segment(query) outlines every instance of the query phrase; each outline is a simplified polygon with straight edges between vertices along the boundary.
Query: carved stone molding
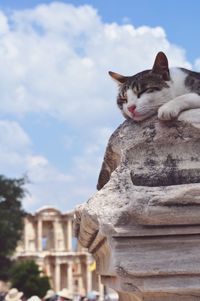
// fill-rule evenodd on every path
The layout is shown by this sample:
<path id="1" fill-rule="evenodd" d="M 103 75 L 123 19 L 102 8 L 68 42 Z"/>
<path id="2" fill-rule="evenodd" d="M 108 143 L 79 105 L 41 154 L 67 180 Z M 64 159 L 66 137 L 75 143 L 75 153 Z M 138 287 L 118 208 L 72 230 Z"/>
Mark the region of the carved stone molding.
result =
<path id="1" fill-rule="evenodd" d="M 160 122 L 155 117 L 140 124 L 129 121 L 124 122 L 111 137 L 109 144 L 119 161 L 107 184 L 86 202 L 77 208 L 74 229 L 80 243 L 92 253 L 97 263 L 97 272 L 101 275 L 101 279 L 104 284 L 116 290 L 119 294 L 120 300 L 145 301 L 187 301 L 200 300 L 200 149 L 200 133 L 199 124 L 176 121 Z"/>

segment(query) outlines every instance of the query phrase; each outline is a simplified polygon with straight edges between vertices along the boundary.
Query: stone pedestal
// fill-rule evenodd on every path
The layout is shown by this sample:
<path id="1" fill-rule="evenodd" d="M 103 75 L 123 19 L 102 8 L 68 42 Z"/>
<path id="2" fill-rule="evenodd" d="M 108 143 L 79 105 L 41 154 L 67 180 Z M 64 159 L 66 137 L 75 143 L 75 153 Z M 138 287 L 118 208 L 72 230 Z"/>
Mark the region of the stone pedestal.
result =
<path id="1" fill-rule="evenodd" d="M 97 263 L 97 271 L 101 277 L 102 283 L 112 288 L 118 292 L 120 300 L 129 301 L 186 301 L 200 300 L 200 133 L 199 124 L 191 124 L 183 122 L 159 122 L 155 117 L 140 124 L 129 121 L 125 121 L 112 136 L 109 142 L 108 148 L 114 159 L 118 157 L 118 162 L 104 162 L 104 166 L 119 165 L 112 173 L 110 179 L 106 176 L 107 184 L 86 203 L 79 206 L 76 211 L 75 231 L 80 243 L 92 253 Z"/>

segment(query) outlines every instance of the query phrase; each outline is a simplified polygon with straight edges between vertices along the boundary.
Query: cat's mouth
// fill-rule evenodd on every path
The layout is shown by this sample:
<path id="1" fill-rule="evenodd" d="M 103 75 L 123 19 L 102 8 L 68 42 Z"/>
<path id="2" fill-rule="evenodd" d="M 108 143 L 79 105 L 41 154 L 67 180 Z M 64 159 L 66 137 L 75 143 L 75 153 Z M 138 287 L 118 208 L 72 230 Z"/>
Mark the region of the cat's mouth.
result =
<path id="1" fill-rule="evenodd" d="M 137 122 L 143 121 L 144 120 L 153 115 L 152 113 L 150 114 L 151 113 L 141 114 L 135 111 L 134 114 L 131 114 L 130 118 Z"/>
<path id="2" fill-rule="evenodd" d="M 146 115 L 142 115 L 144 116 L 141 115 L 139 116 L 134 116 L 131 118 L 135 121 L 139 122 L 144 120 L 148 118 L 150 116 Z"/>

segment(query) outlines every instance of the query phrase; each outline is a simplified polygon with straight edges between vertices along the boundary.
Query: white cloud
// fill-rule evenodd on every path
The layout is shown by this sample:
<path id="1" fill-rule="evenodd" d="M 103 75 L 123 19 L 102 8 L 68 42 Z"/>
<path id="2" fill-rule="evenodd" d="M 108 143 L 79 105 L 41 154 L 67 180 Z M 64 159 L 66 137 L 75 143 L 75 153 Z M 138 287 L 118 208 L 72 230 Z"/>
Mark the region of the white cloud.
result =
<path id="1" fill-rule="evenodd" d="M 21 125 L 15 121 L 5 120 L 0 120 L 0 139 L 1 143 L 0 148 L 0 159 L 1 173 L 5 174 L 9 177 L 20 177 L 26 174 L 30 182 L 25 185 L 29 193 L 26 196 L 23 202 L 24 208 L 29 211 L 34 211 L 44 204 L 55 205 L 62 210 L 73 209 L 76 204 L 86 200 L 96 189 L 95 185 L 98 173 L 101 163 L 102 144 L 108 139 L 111 129 L 105 128 L 93 129 L 91 135 L 91 140 L 84 145 L 83 150 L 80 156 L 75 156 L 71 158 L 72 162 L 72 168 L 67 172 L 61 172 L 45 157 L 40 154 L 34 153 L 33 152 L 34 145 L 31 139 Z M 91 142 L 95 140 L 95 145 Z"/>
<path id="2" fill-rule="evenodd" d="M 1 144 L 0 146 L 1 150 L 5 151 L 14 151 L 19 150 L 17 151 L 22 151 L 25 149 L 30 148 L 31 144 L 31 141 L 27 134 L 24 131 L 19 125 L 17 122 L 13 121 L 4 120 L 0 120 L 0 138 Z"/>
<path id="3" fill-rule="evenodd" d="M 200 71 L 200 58 L 198 58 L 197 60 L 196 58 L 194 65 L 196 69 L 196 70 Z"/>
<path id="4" fill-rule="evenodd" d="M 0 34 L 4 34 L 8 33 L 9 29 L 8 22 L 7 23 L 7 18 L 2 11 L 1 13 L 0 11 Z"/>
<path id="5" fill-rule="evenodd" d="M 30 194 L 27 195 L 24 201 L 25 209 L 37 209 L 37 206 L 42 203 L 54 202 L 56 201 L 64 204 L 64 201 L 67 197 L 68 187 L 69 183 L 73 183 L 73 175 L 69 175 L 61 172 L 54 166 L 43 156 L 32 153 L 32 144 L 30 138 L 20 125 L 16 122 L 5 120 L 0 120 L 0 139 L 1 143 L 0 148 L 0 159 L 1 173 L 5 171 L 7 176 L 12 177 L 21 177 L 26 173 L 30 181 L 27 185 Z M 54 198 L 59 196 L 59 198 Z"/>
<path id="6" fill-rule="evenodd" d="M 87 123 L 91 124 L 96 123 L 101 124 L 102 119 L 107 120 L 112 111 L 115 102 L 114 85 L 110 81 L 107 75 L 109 69 L 128 74 L 133 74 L 145 68 L 151 67 L 156 52 L 163 49 L 168 55 L 172 65 L 191 66 L 186 60 L 184 50 L 172 44 L 168 41 L 164 30 L 160 27 L 152 28 L 145 26 L 137 28 L 130 24 L 120 25 L 116 23 L 104 24 L 101 20 L 95 9 L 87 5 L 78 7 L 68 4 L 56 2 L 48 5 L 40 5 L 33 9 L 17 11 L 7 16 L 1 11 L 0 18 L 0 24 L 3 24 L 1 36 L 0 51 L 0 88 L 1 92 L 0 107 L 1 111 L 16 114 L 24 114 L 28 112 L 41 112 L 69 122 L 82 124 Z M 117 116 L 115 111 L 112 118 Z"/>
<path id="7" fill-rule="evenodd" d="M 0 157 L 1 171 L 10 176 L 21 176 L 26 171 L 31 181 L 28 187 L 31 194 L 26 197 L 24 205 L 26 210 L 34 210 L 45 204 L 56 205 L 63 210 L 68 208 L 72 209 L 75 204 L 85 201 L 94 191 L 105 148 L 108 138 L 121 117 L 120 113 L 115 104 L 116 86 L 107 75 L 109 69 L 123 74 L 130 75 L 151 67 L 156 53 L 161 50 L 167 53 L 171 66 L 192 67 L 186 59 L 184 49 L 170 43 L 163 28 L 159 27 L 151 28 L 147 26 L 135 27 L 131 24 L 103 23 L 96 10 L 90 6 L 86 5 L 78 7 L 68 4 L 56 2 L 47 5 L 43 4 L 28 10 L 22 10 L 7 14 L 0 12 L 0 110 L 1 114 L 7 114 L 15 119 L 33 113 L 37 116 L 53 116 L 56 120 L 67 122 L 71 127 L 70 138 L 66 135 L 63 139 L 63 145 L 71 165 L 70 169 L 65 172 L 59 170 L 45 154 L 35 151 L 36 147 L 26 132 L 17 121 L 4 120 L 0 121 Z M 73 154 L 72 147 L 76 148 L 78 143 L 84 136 L 84 141 L 79 151 Z M 128 18 L 124 22 L 129 23 Z"/>

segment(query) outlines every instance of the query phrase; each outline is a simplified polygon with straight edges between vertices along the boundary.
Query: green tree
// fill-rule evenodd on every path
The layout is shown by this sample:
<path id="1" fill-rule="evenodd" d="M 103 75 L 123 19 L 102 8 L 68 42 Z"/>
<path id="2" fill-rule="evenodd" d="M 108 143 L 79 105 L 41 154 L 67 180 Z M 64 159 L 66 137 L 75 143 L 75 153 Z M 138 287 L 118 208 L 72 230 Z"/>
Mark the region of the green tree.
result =
<path id="1" fill-rule="evenodd" d="M 44 276 L 40 276 L 40 273 L 38 265 L 33 261 L 31 260 L 26 260 L 28 261 L 16 262 L 12 270 L 11 275 L 11 280 L 12 286 L 18 288 L 18 290 L 23 291 L 26 298 L 28 298 L 32 296 L 33 295 L 37 295 L 42 298 L 50 287 L 49 281 L 48 277 Z"/>
<path id="2" fill-rule="evenodd" d="M 25 213 L 22 208 L 21 201 L 25 194 L 25 191 L 23 187 L 25 183 L 25 178 L 15 179 L 10 179 L 0 175 L 0 268 L 0 279 L 6 280 L 9 276 L 9 267 L 11 266 L 11 262 L 9 258 L 12 254 L 16 248 L 17 244 L 21 237 L 23 228 L 23 218 Z"/>

